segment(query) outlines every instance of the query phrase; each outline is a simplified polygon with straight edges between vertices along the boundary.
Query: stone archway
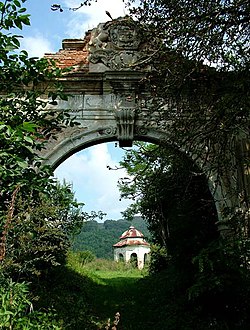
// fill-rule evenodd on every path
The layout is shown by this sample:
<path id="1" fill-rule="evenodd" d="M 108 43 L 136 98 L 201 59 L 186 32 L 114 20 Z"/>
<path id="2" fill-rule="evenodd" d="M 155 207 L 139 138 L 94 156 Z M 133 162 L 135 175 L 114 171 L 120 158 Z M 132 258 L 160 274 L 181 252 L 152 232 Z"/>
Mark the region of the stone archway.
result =
<path id="1" fill-rule="evenodd" d="M 53 167 L 55 170 L 62 162 L 75 153 L 97 144 L 108 142 L 119 142 L 116 133 L 115 122 L 112 122 L 113 126 L 101 127 L 97 120 L 95 128 L 93 124 L 91 130 L 84 128 L 67 129 L 59 135 L 58 140 L 48 144 L 48 148 L 43 151 L 44 163 Z M 133 141 L 143 141 L 157 144 L 168 143 L 168 134 L 153 128 L 145 130 L 142 125 L 141 127 L 136 127 L 136 131 L 141 132 L 141 134 L 136 134 Z M 219 189 L 214 190 L 215 183 L 212 176 L 208 180 L 209 188 L 214 198 L 219 220 L 220 218 L 221 211 L 224 206 L 224 198 Z M 169 145 L 173 145 L 170 142 Z"/>
<path id="2" fill-rule="evenodd" d="M 140 33 L 137 24 L 126 17 L 97 25 L 98 27 L 87 33 L 85 39 L 71 39 L 63 40 L 62 49 L 54 54 L 45 54 L 46 58 L 55 60 L 58 66 L 63 68 L 71 66 L 72 70 L 60 79 L 65 91 L 69 96 L 67 101 L 58 100 L 56 105 L 48 105 L 56 111 L 68 110 L 71 115 L 78 122 L 78 126 L 66 128 L 57 135 L 57 140 L 48 141 L 47 148 L 41 152 L 45 163 L 55 168 L 68 157 L 76 152 L 99 143 L 113 141 L 118 141 L 121 147 L 132 146 L 133 141 L 138 140 L 152 142 L 157 144 L 164 143 L 173 145 L 173 142 L 169 139 L 168 132 L 157 125 L 152 117 L 152 106 L 150 96 L 145 88 L 143 81 L 145 76 L 150 69 L 145 58 L 147 46 Z M 230 187 L 221 182 L 219 186 L 216 181 L 216 173 L 210 173 L 208 179 L 211 192 L 214 197 L 219 220 L 222 220 L 221 213 L 226 204 L 237 202 L 238 196 L 231 196 Z M 185 153 L 185 146 L 176 146 Z M 187 154 L 191 159 L 196 155 Z M 146 63 L 138 67 L 137 63 Z"/>

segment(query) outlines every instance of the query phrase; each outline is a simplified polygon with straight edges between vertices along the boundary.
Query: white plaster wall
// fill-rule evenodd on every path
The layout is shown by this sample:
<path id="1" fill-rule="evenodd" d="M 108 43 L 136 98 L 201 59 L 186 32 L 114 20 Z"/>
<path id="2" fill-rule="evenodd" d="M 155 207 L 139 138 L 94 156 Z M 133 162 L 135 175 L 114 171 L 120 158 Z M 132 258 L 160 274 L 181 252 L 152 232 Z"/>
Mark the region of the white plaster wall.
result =
<path id="1" fill-rule="evenodd" d="M 118 248 L 115 248 L 114 253 L 114 260 L 118 262 L 119 260 L 119 254 L 122 254 L 124 257 L 125 262 L 129 262 L 132 254 L 135 253 L 137 256 L 138 264 L 138 268 L 141 269 L 144 267 L 144 255 L 150 253 L 150 247 L 146 246 L 140 246 L 142 245 L 138 246 L 130 246 Z"/>

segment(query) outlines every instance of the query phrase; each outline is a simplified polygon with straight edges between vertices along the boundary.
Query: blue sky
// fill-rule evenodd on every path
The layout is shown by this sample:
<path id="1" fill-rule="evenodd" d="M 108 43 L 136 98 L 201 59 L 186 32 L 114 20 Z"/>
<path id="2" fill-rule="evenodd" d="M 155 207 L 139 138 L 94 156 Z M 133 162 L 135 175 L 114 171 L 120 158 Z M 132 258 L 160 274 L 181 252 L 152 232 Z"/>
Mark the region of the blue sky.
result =
<path id="1" fill-rule="evenodd" d="M 112 219 L 116 220 L 121 218 L 121 212 L 125 210 L 130 201 L 126 200 L 120 200 L 120 194 L 117 185 L 118 179 L 127 175 L 123 169 L 115 170 L 108 170 L 107 166 L 114 168 L 118 166 L 124 152 L 121 148 L 115 147 L 115 143 L 110 142 L 97 145 L 79 152 L 69 158 L 56 169 L 55 174 L 61 181 L 64 179 L 68 182 L 72 182 L 77 200 L 85 203 L 85 210 L 88 211 L 94 210 L 96 211 L 100 210 L 108 214 L 105 219 Z"/>
<path id="2" fill-rule="evenodd" d="M 25 37 L 23 40 L 23 47 L 28 50 L 31 56 L 41 56 L 47 52 L 54 52 L 61 48 L 61 41 L 65 38 L 80 38 L 84 37 L 86 31 L 97 26 L 98 23 L 110 20 L 104 11 L 108 10 L 114 18 L 125 15 L 126 11 L 122 0 L 99 0 L 90 6 L 85 6 L 76 11 L 69 10 L 66 8 L 71 8 L 78 7 L 82 0 L 26 0 L 25 7 L 27 8 L 27 12 L 31 14 L 31 27 L 24 28 L 23 33 Z M 51 11 L 50 8 L 53 3 L 57 3 L 66 9 L 61 13 L 58 11 Z"/>
<path id="3" fill-rule="evenodd" d="M 81 2 L 80 0 L 27 0 L 25 4 L 28 13 L 31 14 L 31 26 L 24 28 L 22 32 L 23 38 L 21 44 L 23 49 L 27 50 L 31 57 L 35 56 L 40 57 L 46 53 L 58 51 L 61 47 L 62 40 L 66 38 L 83 38 L 86 31 L 97 26 L 98 23 L 110 20 L 104 11 L 108 10 L 114 18 L 125 15 L 126 13 L 122 0 L 98 0 L 98 2 L 74 12 L 66 9 L 70 7 L 78 7 Z M 75 154 L 69 158 L 56 169 L 55 174 L 60 180 L 66 179 L 67 182 L 72 183 L 77 201 L 85 203 L 84 211 L 100 210 L 108 214 L 105 219 L 117 219 L 121 218 L 121 212 L 124 211 L 130 202 L 125 200 L 119 201 L 120 195 L 117 186 L 117 180 L 125 175 L 124 170 L 114 171 L 108 171 L 107 165 L 113 167 L 117 166 L 124 152 L 122 149 L 115 147 L 115 143 L 104 143 L 84 150 Z M 63 13 L 50 11 L 51 5 L 55 3 L 61 4 L 65 9 Z"/>

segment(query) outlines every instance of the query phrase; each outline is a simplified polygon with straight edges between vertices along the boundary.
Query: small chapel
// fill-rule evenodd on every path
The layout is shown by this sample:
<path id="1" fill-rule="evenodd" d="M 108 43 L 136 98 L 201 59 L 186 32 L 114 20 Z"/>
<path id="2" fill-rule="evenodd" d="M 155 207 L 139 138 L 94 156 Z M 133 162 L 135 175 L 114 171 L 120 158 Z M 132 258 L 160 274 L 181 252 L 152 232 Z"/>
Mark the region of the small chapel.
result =
<path id="1" fill-rule="evenodd" d="M 150 250 L 150 245 L 145 239 L 143 234 L 133 226 L 130 226 L 129 229 L 124 232 L 120 237 L 120 241 L 113 245 L 114 251 L 114 260 L 118 262 L 118 261 L 122 260 L 126 262 L 130 262 L 132 260 L 136 260 L 137 267 L 140 269 L 143 269 L 146 259 L 147 261 L 149 256 Z"/>

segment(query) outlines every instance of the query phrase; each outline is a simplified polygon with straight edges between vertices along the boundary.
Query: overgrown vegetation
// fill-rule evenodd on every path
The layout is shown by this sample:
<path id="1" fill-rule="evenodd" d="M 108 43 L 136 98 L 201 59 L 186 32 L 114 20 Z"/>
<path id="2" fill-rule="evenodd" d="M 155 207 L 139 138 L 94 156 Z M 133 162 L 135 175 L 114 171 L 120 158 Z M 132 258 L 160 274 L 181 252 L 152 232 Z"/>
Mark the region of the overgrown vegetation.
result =
<path id="1" fill-rule="evenodd" d="M 245 329 L 249 323 L 249 307 L 250 293 L 248 289 L 250 278 L 248 262 L 249 250 L 249 244 L 244 234 L 237 232 L 242 219 L 232 218 L 230 224 L 233 235 L 226 237 L 219 235 L 217 226 L 218 220 L 213 198 L 208 188 L 207 180 L 201 171 L 186 156 L 171 148 L 140 143 L 137 150 L 128 151 L 120 165 L 127 169 L 128 176 L 133 179 L 121 179 L 120 184 L 121 193 L 125 197 L 137 201 L 124 214 L 129 217 L 135 213 L 140 212 L 149 225 L 156 247 L 152 246 L 150 269 L 151 274 L 158 274 L 161 280 L 165 279 L 166 294 L 170 294 L 176 301 L 171 311 L 176 316 L 166 313 L 167 317 L 166 324 L 166 329 L 191 329 L 195 327 L 202 329 Z M 159 298 L 169 305 L 169 298 L 160 294 Z M 182 316 L 185 321 L 186 325 L 179 320 Z M 169 292 L 169 281 L 173 291 Z"/>
<path id="2" fill-rule="evenodd" d="M 152 112 L 152 120 L 157 117 L 154 124 L 169 132 L 169 139 L 164 146 L 157 147 L 140 145 L 139 151 L 128 154 L 122 164 L 136 179 L 121 186 L 124 197 L 137 198 L 137 203 L 125 214 L 130 215 L 139 210 L 147 220 L 156 245 L 153 249 L 149 276 L 142 279 L 143 274 L 129 265 L 96 259 L 91 252 L 70 254 L 66 263 L 70 237 L 80 228 L 82 221 L 89 218 L 81 209 L 67 185 L 58 186 L 51 177 L 51 169 L 42 165 L 42 160 L 38 155 L 50 138 L 67 125 L 75 125 L 69 114 L 50 111 L 46 106 L 50 103 L 55 104 L 57 98 L 66 99 L 60 85 L 56 83 L 62 72 L 46 60 L 29 59 L 27 52 L 19 50 L 19 37 L 12 33 L 30 23 L 24 7 L 25 0 L 0 1 L 0 174 L 0 264 L 1 304 L 0 325 L 2 329 L 104 329 L 118 311 L 121 315 L 119 325 L 124 329 L 233 329 L 248 329 L 250 320 L 249 231 L 249 187 L 246 174 L 249 166 L 249 51 L 249 2 L 244 0 L 224 1 L 144 1 L 132 11 L 150 41 L 154 35 L 152 46 L 155 50 L 153 68 L 144 82 L 151 93 L 150 100 L 145 100 Z M 214 189 L 221 189 L 225 204 L 222 215 L 230 235 L 219 236 L 216 229 L 217 213 L 206 180 L 213 177 Z M 190 160 L 191 154 L 200 167 Z M 50 97 L 46 102 L 43 95 Z"/>
<path id="3" fill-rule="evenodd" d="M 60 323 L 55 320 L 55 312 L 49 309 L 46 313 L 37 311 L 33 311 L 33 306 L 31 297 L 30 297 L 28 285 L 25 283 L 16 283 L 9 280 L 4 283 L 5 284 L 1 283 L 0 294 L 1 309 L 0 310 L 0 325 L 1 329 L 61 329 Z"/>
<path id="4" fill-rule="evenodd" d="M 168 258 L 174 255 L 175 261 L 182 264 L 186 262 L 189 263 L 196 254 L 212 240 L 218 236 L 218 232 L 215 224 L 218 220 L 213 198 L 209 190 L 207 181 L 204 175 L 196 165 L 183 153 L 171 148 L 142 143 L 138 143 L 135 150 L 127 151 L 124 158 L 120 163 L 127 171 L 128 177 L 132 177 L 132 179 L 121 179 L 119 187 L 121 192 L 122 197 L 137 200 L 124 213 L 125 217 L 130 217 L 139 212 L 146 220 L 153 235 L 153 241 L 163 247 L 168 251 Z"/>
<path id="5" fill-rule="evenodd" d="M 27 280 L 33 285 L 41 279 L 46 277 L 55 267 L 64 265 L 66 261 L 66 256 L 69 246 L 69 236 L 82 225 L 82 221 L 92 218 L 82 212 L 81 205 L 76 202 L 69 186 L 57 184 L 52 177 L 52 169 L 43 165 L 39 152 L 47 145 L 49 138 L 55 138 L 55 134 L 64 127 L 76 125 L 67 112 L 54 112 L 46 106 L 51 103 L 55 104 L 57 98 L 66 99 L 57 78 L 61 76 L 62 72 L 52 64 L 43 59 L 29 58 L 27 52 L 20 50 L 19 36 L 15 32 L 30 24 L 29 16 L 23 6 L 24 0 L 7 0 L 0 3 L 0 129 L 0 247 L 1 315 L 0 321 L 1 329 L 59 329 L 60 325 L 55 321 L 49 305 L 43 312 L 33 311 L 32 306 L 33 295 L 29 293 Z"/>
<path id="6" fill-rule="evenodd" d="M 109 318 L 113 320 L 115 314 L 119 312 L 129 328 L 130 317 L 128 307 L 131 303 L 132 292 L 135 290 L 138 280 L 145 274 L 128 264 L 120 263 L 105 259 L 96 259 L 89 262 L 83 262 L 80 253 L 69 253 L 67 266 L 54 271 L 49 279 L 42 281 L 33 289 L 39 299 L 34 306 L 37 309 L 44 306 L 53 306 L 57 315 L 57 319 L 63 323 L 62 329 L 105 329 Z M 86 250 L 85 254 L 88 254 Z"/>

